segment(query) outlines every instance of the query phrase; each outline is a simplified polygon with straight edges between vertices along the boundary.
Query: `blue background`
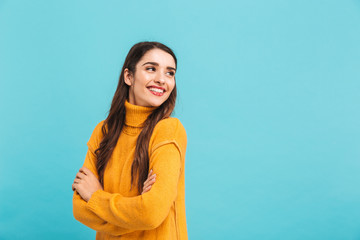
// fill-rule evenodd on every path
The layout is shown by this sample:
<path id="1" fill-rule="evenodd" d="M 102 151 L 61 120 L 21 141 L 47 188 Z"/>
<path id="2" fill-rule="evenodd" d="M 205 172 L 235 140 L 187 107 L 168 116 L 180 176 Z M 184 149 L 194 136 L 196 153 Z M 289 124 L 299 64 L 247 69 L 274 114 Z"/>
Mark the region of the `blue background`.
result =
<path id="1" fill-rule="evenodd" d="M 360 0 L 288 1 L 284 0 L 214 1 L 23 1 L 4 1 L 0 2 L 0 164 L 0 239 L 94 239 L 95 232 L 73 219 L 71 182 L 85 159 L 88 140 L 95 125 L 106 117 L 125 56 L 134 43 L 146 40 L 160 41 L 172 47 L 179 59 L 177 78 L 179 96 L 175 115 L 183 122 L 188 134 L 188 148 L 186 162 L 186 202 L 189 239 L 327 239 L 360 239 L 360 112 Z"/>

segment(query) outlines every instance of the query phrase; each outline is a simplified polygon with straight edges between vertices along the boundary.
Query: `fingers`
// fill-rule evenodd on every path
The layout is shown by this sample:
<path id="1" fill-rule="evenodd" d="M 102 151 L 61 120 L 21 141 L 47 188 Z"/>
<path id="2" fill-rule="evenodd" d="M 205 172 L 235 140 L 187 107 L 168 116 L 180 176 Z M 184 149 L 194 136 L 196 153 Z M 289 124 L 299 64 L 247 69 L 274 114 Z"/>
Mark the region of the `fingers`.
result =
<path id="1" fill-rule="evenodd" d="M 84 179 L 88 176 L 92 176 L 91 175 L 89 175 L 93 173 L 88 169 L 86 167 L 82 167 L 76 175 L 75 180 L 78 179 Z"/>
<path id="2" fill-rule="evenodd" d="M 76 176 L 72 185 L 72 190 L 75 191 L 76 189 L 76 184 L 79 184 L 82 179 L 86 176 L 84 173 L 80 172 L 79 171 L 76 175 Z"/>
<path id="3" fill-rule="evenodd" d="M 87 175 L 82 172 L 78 172 L 76 175 L 76 179 L 82 179 Z"/>
<path id="4" fill-rule="evenodd" d="M 150 186 L 155 183 L 156 178 L 156 174 L 154 174 L 148 178 L 144 183 L 143 189 L 148 188 L 146 187 Z"/>
<path id="5" fill-rule="evenodd" d="M 146 193 L 146 192 L 150 191 L 150 190 L 152 186 L 152 185 L 149 186 L 143 189 L 142 194 Z"/>
<path id="6" fill-rule="evenodd" d="M 141 194 L 143 194 L 151 190 L 153 184 L 155 183 L 156 179 L 156 174 L 154 174 L 149 177 L 148 178 L 144 183 L 143 190 Z"/>
<path id="7" fill-rule="evenodd" d="M 144 183 L 145 186 L 149 181 L 151 181 L 156 178 L 156 174 L 154 174 L 149 177 L 147 179 Z"/>
<path id="8" fill-rule="evenodd" d="M 72 189 L 73 191 L 77 191 L 78 185 L 77 183 L 73 183 L 72 185 Z"/>
<path id="9" fill-rule="evenodd" d="M 89 175 L 90 170 L 85 167 L 82 167 L 76 175 L 76 176 L 72 185 L 72 190 L 75 191 L 76 189 L 77 184 L 79 184 L 81 180 L 85 178 L 88 174 Z"/>
<path id="10" fill-rule="evenodd" d="M 144 185 L 147 183 L 151 176 L 152 170 L 152 168 L 149 173 L 145 182 L 144 181 Z"/>
<path id="11" fill-rule="evenodd" d="M 150 184 L 145 186 L 144 185 L 143 190 L 141 194 L 143 194 L 151 190 L 152 186 L 152 184 Z"/>
<path id="12" fill-rule="evenodd" d="M 148 175 L 148 179 L 151 175 L 152 171 L 152 169 L 151 169 Z"/>
<path id="13" fill-rule="evenodd" d="M 83 167 L 81 168 L 80 168 L 79 172 L 82 172 L 86 175 L 92 174 L 92 173 L 88 168 L 84 167 Z"/>

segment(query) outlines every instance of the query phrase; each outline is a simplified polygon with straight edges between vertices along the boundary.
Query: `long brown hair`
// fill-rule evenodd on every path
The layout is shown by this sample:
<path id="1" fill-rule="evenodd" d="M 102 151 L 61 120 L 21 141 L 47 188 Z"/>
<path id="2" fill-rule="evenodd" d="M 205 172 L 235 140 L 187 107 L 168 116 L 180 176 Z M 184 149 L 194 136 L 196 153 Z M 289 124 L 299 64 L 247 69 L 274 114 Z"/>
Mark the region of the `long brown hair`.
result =
<path id="1" fill-rule="evenodd" d="M 170 48 L 158 42 L 141 42 L 134 45 L 130 50 L 123 65 L 117 88 L 115 92 L 107 118 L 106 118 L 102 127 L 103 138 L 98 149 L 95 151 L 97 159 L 96 166 L 101 185 L 104 186 L 104 173 L 106 166 L 115 147 L 125 122 L 125 116 L 126 112 L 125 107 L 125 102 L 128 98 L 129 91 L 129 87 L 124 80 L 124 71 L 127 67 L 132 74 L 135 74 L 137 64 L 146 52 L 152 49 L 157 48 L 170 54 L 174 59 L 176 66 L 177 64 L 177 60 L 175 55 Z M 149 161 L 148 148 L 151 135 L 156 124 L 161 120 L 170 116 L 175 106 L 177 92 L 175 83 L 175 86 L 168 99 L 151 113 L 146 120 L 143 128 L 137 139 L 135 154 L 131 170 L 131 186 L 132 186 L 137 175 L 137 188 L 140 194 L 142 192 L 143 182 L 147 179 L 149 168 Z"/>

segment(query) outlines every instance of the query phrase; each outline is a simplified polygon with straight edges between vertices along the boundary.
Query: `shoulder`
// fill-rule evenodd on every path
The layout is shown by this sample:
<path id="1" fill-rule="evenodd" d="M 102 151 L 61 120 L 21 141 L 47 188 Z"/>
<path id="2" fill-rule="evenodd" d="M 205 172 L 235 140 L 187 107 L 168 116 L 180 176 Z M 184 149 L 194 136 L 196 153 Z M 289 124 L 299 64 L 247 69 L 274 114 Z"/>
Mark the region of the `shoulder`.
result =
<path id="1" fill-rule="evenodd" d="M 103 125 L 105 120 L 100 121 L 96 126 L 95 125 L 94 132 L 102 131 L 101 130 L 101 129 Z"/>
<path id="2" fill-rule="evenodd" d="M 169 117 L 158 122 L 155 127 L 154 129 L 154 133 L 156 131 L 160 132 L 164 134 L 170 134 L 181 133 L 186 135 L 186 132 L 184 127 L 178 118 Z"/>
<path id="3" fill-rule="evenodd" d="M 166 140 L 181 138 L 186 138 L 186 131 L 179 119 L 175 118 L 169 117 L 158 122 L 155 127 L 153 133 L 154 137 Z"/>
<path id="4" fill-rule="evenodd" d="M 155 127 L 152 135 L 150 140 L 150 144 L 154 149 L 157 146 L 164 144 L 173 142 L 173 143 L 177 144 L 179 148 L 184 149 L 186 149 L 187 142 L 187 138 L 186 131 L 183 125 L 178 118 L 169 117 L 158 122 Z"/>
<path id="5" fill-rule="evenodd" d="M 102 120 L 96 125 L 93 131 L 87 144 L 90 149 L 94 152 L 99 146 L 102 139 L 103 138 L 102 127 L 104 123 L 104 120 Z"/>

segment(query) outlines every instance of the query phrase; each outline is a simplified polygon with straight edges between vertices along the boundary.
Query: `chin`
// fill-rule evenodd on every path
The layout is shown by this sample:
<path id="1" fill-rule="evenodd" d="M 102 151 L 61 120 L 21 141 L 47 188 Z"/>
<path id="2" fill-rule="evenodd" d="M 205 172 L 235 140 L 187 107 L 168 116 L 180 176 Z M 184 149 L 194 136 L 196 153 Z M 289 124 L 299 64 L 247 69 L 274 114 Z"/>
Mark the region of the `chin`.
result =
<path id="1" fill-rule="evenodd" d="M 162 105 L 167 99 L 163 101 L 162 101 L 158 99 L 159 100 L 155 101 L 149 102 L 149 106 L 156 107 L 158 107 Z"/>
<path id="2" fill-rule="evenodd" d="M 163 102 L 159 102 L 161 103 L 157 102 L 155 103 L 151 103 L 150 106 L 153 107 L 157 107 L 161 106 Z"/>

